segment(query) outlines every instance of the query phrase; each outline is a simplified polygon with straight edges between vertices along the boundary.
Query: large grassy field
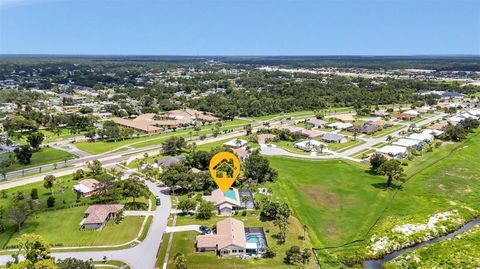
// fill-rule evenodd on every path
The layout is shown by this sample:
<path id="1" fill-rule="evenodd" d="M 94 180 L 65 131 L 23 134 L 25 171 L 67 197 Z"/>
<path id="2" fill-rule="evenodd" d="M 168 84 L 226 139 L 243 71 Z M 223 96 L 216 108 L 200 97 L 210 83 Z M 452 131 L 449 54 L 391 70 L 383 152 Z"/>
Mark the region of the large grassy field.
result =
<path id="1" fill-rule="evenodd" d="M 383 178 L 366 173 L 363 169 L 340 160 L 306 160 L 282 157 L 270 157 L 270 162 L 279 172 L 279 180 L 270 186 L 273 190 L 274 197 L 285 200 L 290 206 L 300 221 L 308 226 L 310 231 L 310 237 L 314 246 L 328 246 L 341 244 L 357 238 L 362 238 L 370 226 L 374 223 L 379 211 L 383 209 L 392 194 L 376 186 L 386 181 Z"/>
<path id="2" fill-rule="evenodd" d="M 115 141 L 109 142 L 102 141 L 92 142 L 80 142 L 75 144 L 79 149 L 87 152 L 91 154 L 98 154 L 114 150 L 122 147 L 129 146 L 135 148 L 139 148 L 156 145 L 160 144 L 167 139 L 172 136 L 178 136 L 186 138 L 197 134 L 192 128 L 188 128 L 174 132 L 164 133 L 148 136 L 144 136 L 120 141 L 114 142 Z M 220 127 L 220 130 L 226 130 L 235 128 L 239 128 L 252 122 L 240 119 L 239 119 L 235 119 L 231 121 L 222 122 L 222 127 Z M 202 126 L 200 132 L 199 130 L 198 135 L 206 135 L 211 133 L 214 128 L 214 125 L 205 125 L 207 126 Z"/>
<path id="3" fill-rule="evenodd" d="M 18 163 L 16 163 L 6 169 L 7 172 L 20 170 L 47 164 L 62 162 L 75 158 L 76 156 L 68 152 L 61 150 L 46 147 L 32 154 L 31 163 L 27 165 L 23 165 Z"/>
<path id="4" fill-rule="evenodd" d="M 356 164 L 335 160 L 324 161 L 299 159 L 280 157 L 270 157 L 271 164 L 279 171 L 279 181 L 270 185 L 277 199 L 284 199 L 293 209 L 300 221 L 310 227 L 310 237 L 315 247 L 334 246 L 350 242 L 357 239 L 369 239 L 372 234 L 385 232 L 393 224 L 417 223 L 424 221 L 433 214 L 453 210 L 467 211 L 480 210 L 480 167 L 475 162 L 480 156 L 480 130 L 459 143 L 446 143 L 441 147 L 407 162 L 406 172 L 408 180 L 400 190 L 384 190 L 385 178 L 368 174 L 366 168 Z M 355 247 L 328 251 L 336 255 L 364 255 L 364 245 Z M 368 235 L 369 229 L 380 216 L 379 221 Z M 395 197 L 390 204 L 391 199 L 396 192 Z"/>

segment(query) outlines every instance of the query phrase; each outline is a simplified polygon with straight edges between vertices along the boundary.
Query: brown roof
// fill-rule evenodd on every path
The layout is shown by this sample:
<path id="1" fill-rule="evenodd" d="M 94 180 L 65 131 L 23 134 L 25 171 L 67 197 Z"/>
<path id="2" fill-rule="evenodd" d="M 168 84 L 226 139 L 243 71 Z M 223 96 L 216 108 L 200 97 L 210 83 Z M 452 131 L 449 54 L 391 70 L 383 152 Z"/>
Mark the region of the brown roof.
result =
<path id="1" fill-rule="evenodd" d="M 310 138 L 314 138 L 323 136 L 325 133 L 325 132 L 317 130 L 303 130 L 302 133 L 302 135 Z"/>
<path id="2" fill-rule="evenodd" d="M 354 115 L 348 114 L 337 114 L 339 115 L 334 115 L 333 118 L 335 118 L 343 122 L 349 121 L 353 121 L 355 120 L 353 116 Z"/>
<path id="3" fill-rule="evenodd" d="M 79 184 L 81 184 L 87 187 L 92 190 L 95 190 L 97 188 L 97 184 L 99 183 L 97 180 L 93 179 L 84 179 L 79 182 Z"/>
<path id="4" fill-rule="evenodd" d="M 415 118 L 415 116 L 408 114 L 402 113 L 400 113 L 394 116 L 399 119 L 410 119 Z"/>
<path id="5" fill-rule="evenodd" d="M 266 143 L 264 142 L 268 139 L 273 139 L 277 136 L 273 134 L 260 134 L 256 137 L 258 137 L 258 142 L 261 143 Z"/>
<path id="6" fill-rule="evenodd" d="M 386 126 L 393 126 L 394 124 L 393 122 L 382 120 L 377 120 L 373 122 L 373 124 L 381 127 Z"/>
<path id="7" fill-rule="evenodd" d="M 87 215 L 83 222 L 83 224 L 93 224 L 104 223 L 107 219 L 109 215 L 109 214 L 116 213 L 121 210 L 123 209 L 124 205 L 116 204 L 108 204 L 106 205 L 95 205 L 89 206 L 85 212 Z"/>
<path id="8" fill-rule="evenodd" d="M 440 130 L 440 131 L 444 129 L 446 126 L 445 124 L 437 123 L 432 125 L 431 125 L 425 128 L 432 130 Z"/>
<path id="9" fill-rule="evenodd" d="M 147 132 L 159 131 L 162 129 L 153 125 L 156 123 L 154 121 L 146 120 L 129 120 L 121 118 L 115 117 L 110 120 L 120 125 Z"/>
<path id="10" fill-rule="evenodd" d="M 249 153 L 246 149 L 242 148 L 233 148 L 232 150 L 235 155 L 239 158 L 241 159 L 248 156 L 249 154 Z"/>
<path id="11" fill-rule="evenodd" d="M 238 247 L 245 248 L 246 246 L 246 241 L 245 230 L 244 225 L 242 221 L 232 218 L 228 218 L 221 221 L 217 222 L 216 227 L 217 231 L 217 235 L 201 235 L 197 236 L 196 241 L 198 248 L 212 248 L 218 246 L 218 249 L 221 249 L 231 245 L 234 245 Z"/>

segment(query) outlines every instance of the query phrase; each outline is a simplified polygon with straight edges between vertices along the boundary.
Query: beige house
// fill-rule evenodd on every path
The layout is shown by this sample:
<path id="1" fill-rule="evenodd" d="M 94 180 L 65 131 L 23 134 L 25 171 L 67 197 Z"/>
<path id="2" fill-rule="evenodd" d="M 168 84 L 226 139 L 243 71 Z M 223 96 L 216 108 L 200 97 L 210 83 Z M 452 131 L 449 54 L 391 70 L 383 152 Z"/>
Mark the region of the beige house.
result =
<path id="1" fill-rule="evenodd" d="M 108 204 L 104 205 L 95 205 L 89 206 L 85 212 L 85 215 L 83 219 L 80 224 L 82 228 L 87 229 L 99 229 L 103 228 L 110 218 L 114 217 L 117 212 L 121 211 L 124 207 L 124 205 L 116 204 Z"/>
<path id="2" fill-rule="evenodd" d="M 242 221 L 231 218 L 227 218 L 227 219 L 217 222 L 216 227 L 217 231 L 215 235 L 200 235 L 196 237 L 195 247 L 197 252 L 215 251 L 217 255 L 222 256 L 237 256 L 246 253 L 246 247 L 247 245 L 246 240 L 245 229 L 244 225 Z"/>
<path id="3" fill-rule="evenodd" d="M 84 197 L 88 197 L 94 194 L 97 190 L 99 182 L 97 180 L 93 179 L 86 179 L 82 180 L 77 184 L 73 186 L 73 190 L 78 193 L 79 193 Z"/>
<path id="4" fill-rule="evenodd" d="M 222 190 L 218 189 L 214 190 L 209 196 L 203 196 L 203 200 L 214 203 L 217 210 L 217 215 L 227 216 L 231 216 L 235 210 L 242 209 L 241 204 L 240 195 L 238 189 L 234 188 L 230 188 L 225 194 Z"/>

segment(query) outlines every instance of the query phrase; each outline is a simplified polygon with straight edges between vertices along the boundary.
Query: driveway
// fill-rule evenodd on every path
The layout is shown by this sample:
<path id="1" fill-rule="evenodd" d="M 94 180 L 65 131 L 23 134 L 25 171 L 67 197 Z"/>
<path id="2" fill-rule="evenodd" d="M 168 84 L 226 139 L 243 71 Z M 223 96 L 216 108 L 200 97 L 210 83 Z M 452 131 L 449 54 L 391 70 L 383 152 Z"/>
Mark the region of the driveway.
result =
<path id="1" fill-rule="evenodd" d="M 186 225 L 182 226 L 178 226 L 170 227 L 166 227 L 166 233 L 171 233 L 189 231 L 194 231 L 199 232 L 200 225 Z"/>

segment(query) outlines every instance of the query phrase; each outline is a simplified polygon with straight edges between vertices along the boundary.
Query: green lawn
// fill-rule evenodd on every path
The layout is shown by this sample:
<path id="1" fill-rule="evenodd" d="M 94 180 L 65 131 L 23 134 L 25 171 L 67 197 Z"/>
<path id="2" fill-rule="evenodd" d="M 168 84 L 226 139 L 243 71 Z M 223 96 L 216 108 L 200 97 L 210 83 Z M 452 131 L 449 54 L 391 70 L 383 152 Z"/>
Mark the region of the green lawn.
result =
<path id="1" fill-rule="evenodd" d="M 257 260 L 253 259 L 246 260 L 242 260 L 238 258 L 217 258 L 213 252 L 199 253 L 194 253 L 194 247 L 195 237 L 200 233 L 194 232 L 182 232 L 173 234 L 173 242 L 171 252 L 170 250 L 169 268 L 173 268 L 173 256 L 178 252 L 182 252 L 186 257 L 188 268 L 208 269 L 209 268 L 275 268 L 293 268 L 283 263 L 283 259 L 285 255 L 285 251 L 293 245 L 304 247 L 310 247 L 307 233 L 307 240 L 301 240 L 300 236 L 303 236 L 303 225 L 295 218 L 291 217 L 287 235 L 287 239 L 285 244 L 278 244 L 274 236 L 278 232 L 278 228 L 274 226 L 272 221 L 261 221 L 258 216 L 258 212 L 254 211 L 249 211 L 247 216 L 237 216 L 235 217 L 243 221 L 246 227 L 263 227 L 267 237 L 267 243 L 276 253 L 276 257 L 272 259 L 261 259 Z M 211 226 L 218 221 L 225 218 L 216 216 L 209 220 L 205 221 L 200 221 L 193 217 L 177 216 L 177 225 L 199 224 Z M 165 248 L 161 247 L 160 253 L 157 264 L 161 267 L 165 251 Z M 315 263 L 312 258 L 311 264 L 303 268 L 316 268 Z M 168 241 L 169 236 L 164 236 L 162 245 L 166 245 Z"/>
<path id="2" fill-rule="evenodd" d="M 356 139 L 358 140 L 348 140 L 347 142 L 343 143 L 327 143 L 328 145 L 328 149 L 338 152 L 342 152 L 347 150 L 365 143 L 366 142 L 360 139 Z"/>
<path id="3" fill-rule="evenodd" d="M 109 245 L 125 243 L 134 239 L 137 235 L 143 221 L 143 217 L 125 217 L 123 221 L 119 224 L 115 224 L 111 221 L 100 231 L 79 230 L 79 224 L 83 217 L 87 205 L 73 208 L 56 210 L 41 213 L 30 219 L 25 223 L 20 233 L 32 233 L 41 235 L 50 243 L 55 246 L 92 246 Z M 8 230 L 0 234 L 0 246 L 4 248 L 14 247 L 17 244 L 16 239 L 21 235 L 13 231 L 15 227 L 11 226 Z"/>
<path id="4" fill-rule="evenodd" d="M 65 151 L 47 147 L 46 147 L 32 154 L 31 163 L 27 165 L 23 165 L 16 163 L 5 170 L 9 171 L 7 172 L 20 170 L 47 164 L 63 162 L 66 160 L 74 159 L 76 156 Z"/>
<path id="5" fill-rule="evenodd" d="M 59 141 L 64 140 L 70 139 L 78 136 L 82 136 L 85 132 L 83 132 L 76 134 L 72 134 L 70 133 L 70 129 L 66 128 L 62 128 L 60 134 L 58 136 L 51 131 L 47 130 L 40 130 L 45 136 L 43 143 L 51 143 Z"/>
<path id="6" fill-rule="evenodd" d="M 293 143 L 295 142 L 287 141 L 280 141 L 273 143 L 280 148 L 293 153 L 306 155 L 310 155 L 311 153 L 297 148 L 293 146 Z"/>
<path id="7" fill-rule="evenodd" d="M 139 148 L 156 145 L 160 145 L 165 140 L 172 136 L 178 136 L 188 138 L 197 134 L 191 127 L 186 129 L 178 130 L 174 132 L 164 133 L 149 136 L 145 136 L 114 142 L 96 141 L 98 142 L 80 142 L 75 144 L 78 148 L 91 154 L 98 154 L 114 150 L 126 146 L 130 146 L 134 148 Z M 239 119 L 235 119 L 231 121 L 222 122 L 222 126 L 219 130 L 227 130 L 244 126 L 250 123 L 250 121 Z M 201 126 L 201 129 L 198 133 L 198 135 L 206 134 L 211 134 L 214 127 L 214 125 Z"/>
<path id="8" fill-rule="evenodd" d="M 274 197 L 284 199 L 290 206 L 297 217 L 309 227 L 311 240 L 314 246 L 337 245 L 362 237 L 375 220 L 379 211 L 383 209 L 392 193 L 380 189 L 373 186 L 385 181 L 382 177 L 372 176 L 361 169 L 339 160 L 305 160 L 282 157 L 270 157 L 270 162 L 279 172 L 279 181 L 268 186 L 273 189 Z"/>
<path id="9" fill-rule="evenodd" d="M 57 177 L 53 190 L 56 201 L 54 209 L 47 209 L 46 201 L 50 194 L 50 190 L 45 189 L 42 182 L 33 183 L 9 189 L 2 191 L 0 202 L 0 207 L 8 209 L 11 204 L 12 198 L 14 194 L 20 191 L 28 198 L 33 188 L 38 190 L 39 198 L 37 208 L 38 213 L 28 219 L 24 224 L 20 234 L 27 233 L 34 233 L 42 235 L 51 243 L 55 245 L 72 246 L 78 246 L 85 245 L 87 246 L 109 244 L 118 244 L 127 242 L 135 238 L 138 233 L 142 223 L 143 217 L 127 217 L 121 224 L 117 225 L 110 223 L 101 231 L 83 231 L 79 230 L 79 224 L 83 217 L 84 212 L 87 207 L 84 203 L 88 204 L 94 201 L 90 198 L 81 198 L 80 204 L 76 204 L 76 194 L 72 191 L 72 187 L 78 182 L 73 180 L 71 176 Z M 15 239 L 20 235 L 15 231 L 16 226 L 14 222 L 7 218 L 5 222 L 6 230 L 0 234 L 0 248 L 10 247 L 16 244 Z M 142 197 L 137 201 L 146 202 L 148 200 Z M 127 202 L 125 199 L 118 202 L 121 203 Z M 67 208 L 69 205 L 74 207 Z"/>
<path id="10" fill-rule="evenodd" d="M 386 127 L 379 131 L 374 133 L 375 134 L 367 135 L 367 137 L 379 138 L 380 137 L 386 136 L 396 131 L 400 130 L 404 128 L 407 128 L 403 125 L 398 124 L 391 127 Z"/>

